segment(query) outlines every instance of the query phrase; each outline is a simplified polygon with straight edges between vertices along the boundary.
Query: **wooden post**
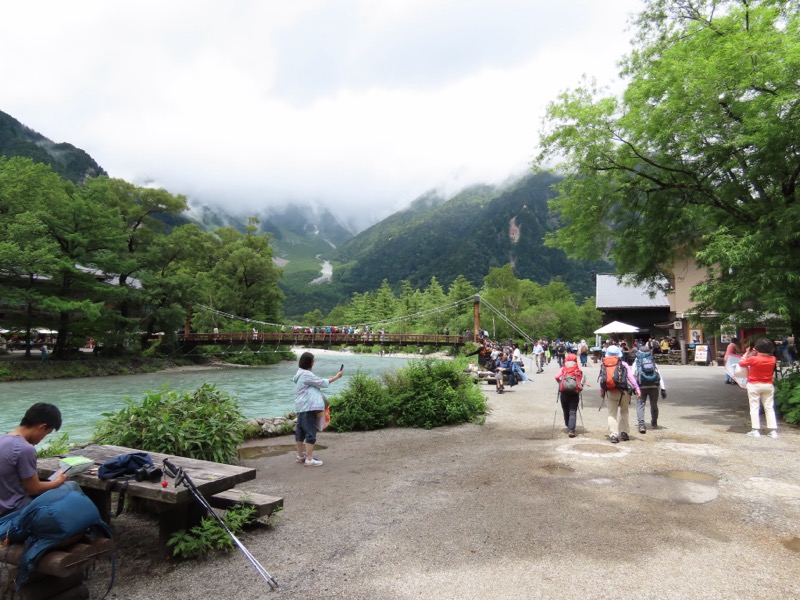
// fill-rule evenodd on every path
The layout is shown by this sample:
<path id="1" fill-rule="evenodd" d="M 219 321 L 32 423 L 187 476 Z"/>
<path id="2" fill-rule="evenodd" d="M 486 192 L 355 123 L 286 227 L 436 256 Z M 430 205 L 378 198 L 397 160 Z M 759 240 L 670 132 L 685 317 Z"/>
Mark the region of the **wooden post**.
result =
<path id="1" fill-rule="evenodd" d="M 474 309 L 473 313 L 474 329 L 473 333 L 474 335 L 474 340 L 477 342 L 479 338 L 480 330 L 480 296 L 475 294 L 474 299 Z"/>

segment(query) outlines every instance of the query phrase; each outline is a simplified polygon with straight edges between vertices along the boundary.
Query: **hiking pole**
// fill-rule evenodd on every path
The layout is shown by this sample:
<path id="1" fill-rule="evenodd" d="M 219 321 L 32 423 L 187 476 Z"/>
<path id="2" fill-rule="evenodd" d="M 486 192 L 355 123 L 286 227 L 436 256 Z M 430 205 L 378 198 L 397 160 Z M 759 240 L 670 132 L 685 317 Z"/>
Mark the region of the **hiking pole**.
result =
<path id="1" fill-rule="evenodd" d="M 558 410 L 558 406 L 560 395 L 560 391 L 557 391 L 556 402 L 556 407 L 554 412 L 553 423 L 551 434 L 551 439 L 553 439 L 554 435 L 555 423 Z"/>
<path id="2" fill-rule="evenodd" d="M 197 501 L 205 508 L 209 515 L 213 516 L 221 527 L 225 530 L 232 540 L 266 582 L 273 591 L 279 586 L 277 582 L 237 538 L 225 523 L 213 510 L 194 483 L 181 467 L 177 467 L 166 458 L 163 462 L 165 472 L 176 481 L 174 483 L 175 488 L 182 484 L 186 486 Z"/>

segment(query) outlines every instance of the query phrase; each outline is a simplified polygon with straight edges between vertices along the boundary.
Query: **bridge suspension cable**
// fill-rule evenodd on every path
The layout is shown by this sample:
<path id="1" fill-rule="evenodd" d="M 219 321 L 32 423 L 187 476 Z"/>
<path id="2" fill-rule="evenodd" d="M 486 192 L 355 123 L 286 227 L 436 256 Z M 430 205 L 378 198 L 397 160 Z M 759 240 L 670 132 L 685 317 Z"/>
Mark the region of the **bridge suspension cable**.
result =
<path id="1" fill-rule="evenodd" d="M 490 303 L 481 296 L 481 304 L 487 306 L 490 310 L 504 321 L 508 325 L 513 329 L 519 333 L 522 338 L 531 343 L 533 343 L 535 340 L 528 334 Z"/>
<path id="2" fill-rule="evenodd" d="M 409 320 L 423 318 L 435 314 L 452 310 L 465 303 L 473 301 L 472 297 L 470 297 L 443 305 L 422 310 L 412 314 L 369 322 L 359 322 L 358 325 L 370 327 L 380 325 L 388 325 Z M 230 319 L 264 326 L 279 327 L 291 327 L 298 326 L 305 327 L 305 325 L 294 323 L 295 324 L 275 323 L 240 316 L 229 313 L 201 304 L 196 304 L 192 306 L 219 316 Z"/>

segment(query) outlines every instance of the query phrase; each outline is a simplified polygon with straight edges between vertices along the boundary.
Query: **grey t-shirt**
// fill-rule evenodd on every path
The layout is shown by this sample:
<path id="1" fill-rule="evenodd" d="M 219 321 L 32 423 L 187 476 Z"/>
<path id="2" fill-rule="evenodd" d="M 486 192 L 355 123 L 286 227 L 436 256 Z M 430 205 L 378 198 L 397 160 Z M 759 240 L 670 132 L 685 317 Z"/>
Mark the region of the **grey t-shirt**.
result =
<path id="1" fill-rule="evenodd" d="M 35 447 L 18 435 L 5 434 L 0 437 L 0 516 L 22 508 L 29 503 L 30 499 L 22 486 L 22 480 L 27 479 L 37 474 L 37 463 Z"/>

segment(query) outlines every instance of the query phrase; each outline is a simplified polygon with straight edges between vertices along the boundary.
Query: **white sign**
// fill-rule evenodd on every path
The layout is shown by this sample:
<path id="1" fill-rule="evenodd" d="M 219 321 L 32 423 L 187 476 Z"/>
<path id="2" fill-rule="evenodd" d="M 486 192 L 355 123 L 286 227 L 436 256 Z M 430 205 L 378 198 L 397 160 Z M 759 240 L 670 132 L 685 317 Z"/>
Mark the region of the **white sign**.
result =
<path id="1" fill-rule="evenodd" d="M 678 330 L 682 329 L 682 321 L 676 320 L 678 321 L 674 321 L 673 326 L 674 329 Z"/>
<path id="2" fill-rule="evenodd" d="M 707 362 L 708 358 L 708 345 L 703 345 L 697 344 L 699 345 L 695 345 L 695 362 Z"/>

